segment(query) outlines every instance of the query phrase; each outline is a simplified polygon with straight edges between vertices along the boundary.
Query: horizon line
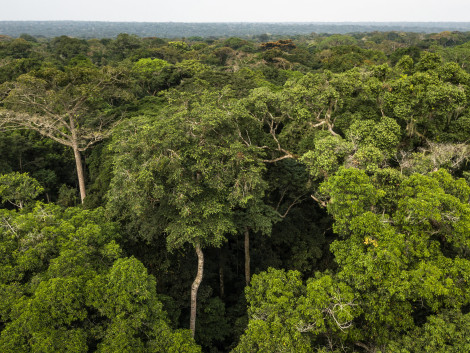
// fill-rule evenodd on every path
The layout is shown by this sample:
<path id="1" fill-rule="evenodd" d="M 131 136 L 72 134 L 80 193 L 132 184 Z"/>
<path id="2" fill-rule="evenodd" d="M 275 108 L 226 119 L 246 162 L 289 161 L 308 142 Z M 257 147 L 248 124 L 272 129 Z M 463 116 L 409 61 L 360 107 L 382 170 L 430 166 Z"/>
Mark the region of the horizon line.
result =
<path id="1" fill-rule="evenodd" d="M 425 24 L 428 23 L 432 24 L 439 23 L 453 23 L 470 24 L 470 21 L 441 20 L 437 21 L 422 21 L 418 20 L 414 21 L 401 21 L 397 20 L 385 21 L 128 21 L 106 20 L 71 20 L 67 19 L 65 20 L 0 20 L 0 22 L 93 22 L 116 23 L 157 23 L 166 24 L 170 23 L 175 24 L 212 24 L 216 23 L 221 24 L 225 23 L 232 24 L 376 24 L 399 23 L 421 23 Z"/>

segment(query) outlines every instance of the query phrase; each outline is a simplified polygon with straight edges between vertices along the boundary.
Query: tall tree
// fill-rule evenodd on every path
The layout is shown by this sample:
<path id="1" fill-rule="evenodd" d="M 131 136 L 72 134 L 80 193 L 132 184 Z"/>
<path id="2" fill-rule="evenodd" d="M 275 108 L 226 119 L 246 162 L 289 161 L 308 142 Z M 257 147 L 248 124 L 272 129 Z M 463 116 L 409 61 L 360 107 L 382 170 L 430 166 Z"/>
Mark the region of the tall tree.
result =
<path id="1" fill-rule="evenodd" d="M 20 76 L 16 81 L 5 83 L 2 88 L 3 98 L 1 102 L 4 108 L 0 110 L 0 130 L 21 128 L 34 130 L 47 137 L 63 145 L 70 147 L 74 153 L 81 200 L 86 197 L 85 178 L 81 153 L 109 135 L 111 126 L 115 120 L 113 109 L 118 103 L 122 103 L 131 98 L 130 94 L 122 88 L 124 81 L 121 71 L 110 67 L 98 68 L 87 61 L 66 67 L 63 71 L 53 67 L 44 66 L 41 70 Z"/>
<path id="2" fill-rule="evenodd" d="M 252 155 L 258 151 L 246 146 L 238 140 L 232 114 L 226 109 L 227 97 L 231 92 L 213 92 L 206 90 L 198 94 L 170 92 L 167 97 L 172 106 L 156 118 L 142 117 L 122 124 L 112 144 L 115 153 L 114 174 L 109 195 L 109 207 L 117 214 L 132 211 L 134 219 L 144 214 L 151 215 L 161 221 L 154 235 L 165 233 L 169 250 L 180 248 L 187 242 L 194 247 L 198 259 L 197 273 L 191 288 L 191 305 L 190 328 L 195 333 L 197 294 L 203 277 L 204 263 L 204 247 L 219 246 L 225 239 L 226 234 L 235 232 L 233 213 L 235 208 L 244 207 L 253 196 L 250 191 L 262 182 L 260 178 L 263 167 Z"/>
<path id="3" fill-rule="evenodd" d="M 335 219 L 333 229 L 340 237 L 330 245 L 339 268 L 327 273 L 318 273 L 304 285 L 298 272 L 271 269 L 253 277 L 251 284 L 246 291 L 249 319 L 248 326 L 235 352 L 265 351 L 310 352 L 314 347 L 328 346 L 331 351 L 348 348 L 353 351 L 359 347 L 369 352 L 386 351 L 400 352 L 400 345 L 410 347 L 410 351 L 418 351 L 432 346 L 434 351 L 445 351 L 449 343 L 445 337 L 452 332 L 457 335 L 463 335 L 468 326 L 469 289 L 466 283 L 470 275 L 469 240 L 470 209 L 469 204 L 470 188 L 463 179 L 454 180 L 444 169 L 427 175 L 414 174 L 409 177 L 402 176 L 398 171 L 384 168 L 369 177 L 364 170 L 340 168 L 338 172 L 322 184 L 321 191 L 328 195 L 328 209 Z M 457 347 L 465 347 L 466 341 L 455 342 Z M 427 342 L 419 337 L 424 334 L 431 340 Z"/>

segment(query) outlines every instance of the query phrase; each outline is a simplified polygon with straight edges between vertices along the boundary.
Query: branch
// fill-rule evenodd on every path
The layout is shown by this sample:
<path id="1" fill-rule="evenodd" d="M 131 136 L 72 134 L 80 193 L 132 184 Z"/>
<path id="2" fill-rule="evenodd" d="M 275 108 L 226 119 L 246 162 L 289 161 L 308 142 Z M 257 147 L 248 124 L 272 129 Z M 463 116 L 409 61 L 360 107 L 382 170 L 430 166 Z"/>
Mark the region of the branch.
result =
<path id="1" fill-rule="evenodd" d="M 316 124 L 311 123 L 311 127 L 315 128 L 323 125 L 326 124 L 326 121 L 322 121 Z"/>
<path id="2" fill-rule="evenodd" d="M 8 227 L 12 232 L 15 236 L 17 236 L 17 232 L 15 230 L 11 225 L 6 218 L 1 219 L 4 221 L 2 222 L 5 222 Z"/>
<path id="3" fill-rule="evenodd" d="M 24 129 L 33 130 L 65 146 L 72 147 L 73 133 L 72 128 L 76 130 L 78 141 L 81 146 L 78 151 L 83 152 L 93 145 L 108 137 L 111 133 L 113 127 L 117 125 L 119 121 L 112 124 L 109 128 L 105 129 L 103 127 L 106 122 L 101 122 L 96 129 L 83 128 L 76 128 L 65 123 L 65 118 L 61 116 L 44 116 L 19 112 L 4 109 L 0 111 L 0 131 L 2 132 L 20 129 Z"/>
<path id="4" fill-rule="evenodd" d="M 303 194 L 298 197 L 289 205 L 287 209 L 283 215 L 279 214 L 281 218 L 285 218 L 293 206 L 303 201 L 302 198 L 305 194 Z"/>
<path id="5" fill-rule="evenodd" d="M 276 130 L 278 126 L 274 121 L 274 118 L 272 114 L 268 112 L 268 113 L 271 118 L 271 120 L 269 124 L 270 132 L 270 133 L 277 145 L 277 150 L 284 153 L 284 156 L 279 157 L 274 159 L 266 160 L 262 160 L 263 162 L 268 163 L 274 163 L 281 160 L 289 158 L 295 159 L 294 155 L 292 154 L 288 151 L 282 148 L 278 139 L 277 138 L 276 134 Z"/>
<path id="6" fill-rule="evenodd" d="M 375 351 L 375 350 L 369 347 L 363 343 L 358 341 L 359 342 L 355 342 L 355 345 L 360 346 L 358 347 L 364 348 L 367 352 L 371 352 Z"/>
<path id="7" fill-rule="evenodd" d="M 355 306 L 359 305 L 352 302 L 344 303 L 341 302 L 341 298 L 338 293 L 338 296 L 332 296 L 331 299 L 333 299 L 334 303 L 333 305 L 329 307 L 324 309 L 323 312 L 324 312 L 331 316 L 338 327 L 341 331 L 343 331 L 348 328 L 352 326 L 353 322 L 352 320 L 341 322 L 337 319 L 335 314 L 335 310 L 338 306 L 341 311 L 346 306 L 353 307 L 351 306 Z"/>
<path id="8" fill-rule="evenodd" d="M 276 211 L 277 212 L 278 212 L 280 205 L 282 201 L 283 200 L 286 193 L 286 192 L 285 188 L 281 194 L 281 196 L 277 205 L 275 209 Z"/>
<path id="9" fill-rule="evenodd" d="M 247 147 L 250 147 L 251 145 L 251 141 L 249 137 L 248 132 L 247 133 L 248 140 L 244 140 L 246 139 L 243 137 L 241 132 L 238 126 L 237 127 L 237 131 L 240 138 Z"/>
<path id="10" fill-rule="evenodd" d="M 315 328 L 316 324 L 316 321 L 315 323 L 309 324 L 300 324 L 296 326 L 297 331 L 302 332 L 300 333 L 305 333 L 311 331 Z"/>
<path id="11" fill-rule="evenodd" d="M 284 159 L 290 158 L 295 159 L 295 157 L 291 154 L 289 153 L 285 155 L 284 156 L 269 160 L 262 160 L 262 162 L 269 163 L 274 163 Z"/>
<path id="12" fill-rule="evenodd" d="M 71 137 L 65 133 L 58 127 L 53 124 L 54 123 L 47 122 L 47 117 L 43 117 L 38 115 L 33 115 L 25 113 L 20 113 L 9 110 L 0 110 L 0 131 L 8 131 L 14 128 L 22 128 L 36 131 L 42 135 L 50 138 L 59 143 L 67 146 L 71 146 Z"/>
<path id="13" fill-rule="evenodd" d="M 312 194 L 310 195 L 312 199 L 316 201 L 316 202 L 320 204 L 321 207 L 325 207 L 327 206 L 327 202 L 324 201 L 319 199 Z"/>

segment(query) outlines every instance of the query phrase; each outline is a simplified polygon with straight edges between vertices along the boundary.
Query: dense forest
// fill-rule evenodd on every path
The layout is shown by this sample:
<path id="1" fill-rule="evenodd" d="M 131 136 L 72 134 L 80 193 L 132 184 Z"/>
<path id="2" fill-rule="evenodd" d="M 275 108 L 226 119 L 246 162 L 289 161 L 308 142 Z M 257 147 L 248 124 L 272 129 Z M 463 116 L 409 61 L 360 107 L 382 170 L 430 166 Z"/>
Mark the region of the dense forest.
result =
<path id="1" fill-rule="evenodd" d="M 28 34 L 0 39 L 0 352 L 241 352 L 470 352 L 470 112 L 470 32 L 417 33 L 392 31 L 348 34 L 267 35 L 209 38 L 194 36 L 172 39 L 121 34 L 111 38 L 38 37 Z"/>

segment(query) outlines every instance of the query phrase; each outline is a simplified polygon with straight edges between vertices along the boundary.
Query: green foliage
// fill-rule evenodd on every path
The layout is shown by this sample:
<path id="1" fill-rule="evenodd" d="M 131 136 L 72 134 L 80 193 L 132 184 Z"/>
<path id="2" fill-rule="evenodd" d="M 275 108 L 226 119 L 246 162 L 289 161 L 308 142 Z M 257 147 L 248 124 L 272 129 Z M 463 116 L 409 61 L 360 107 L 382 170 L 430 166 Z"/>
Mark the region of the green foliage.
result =
<path id="1" fill-rule="evenodd" d="M 468 246 L 468 226 L 470 211 L 468 204 L 469 186 L 462 180 L 455 180 L 446 172 L 442 170 L 427 176 L 415 174 L 396 186 L 398 199 L 395 213 L 389 214 L 387 209 L 381 212 L 374 204 L 367 205 L 363 197 L 366 189 L 370 200 L 374 199 L 373 195 L 385 194 L 383 190 L 378 189 L 359 172 L 343 170 L 337 176 L 330 178 L 324 187 L 331 196 L 329 210 L 335 217 L 335 229 L 349 236 L 344 240 L 334 242 L 331 247 L 339 266 L 338 277 L 361 293 L 361 305 L 364 310 L 364 318 L 371 326 L 367 333 L 368 337 L 379 345 L 396 338 L 403 329 L 411 329 L 414 325 L 414 319 L 429 312 L 437 313 L 447 308 L 457 308 L 467 305 L 469 299 L 465 283 L 469 275 L 469 261 L 461 251 Z M 347 198 L 340 199 L 337 193 L 340 180 L 344 191 L 348 191 Z M 346 175 L 352 184 L 345 189 Z M 358 200 L 365 204 L 359 207 Z"/>
<path id="2" fill-rule="evenodd" d="M 0 290 L 7 296 L 1 307 L 0 317 L 3 327 L 0 338 L 0 347 L 3 352 L 55 352 L 59 351 L 84 352 L 91 350 L 101 352 L 165 352 L 169 351 L 198 352 L 197 348 L 186 335 L 183 344 L 181 333 L 174 333 L 169 329 L 162 307 L 156 297 L 155 281 L 140 262 L 134 258 L 122 258 L 122 251 L 116 242 L 118 235 L 116 225 L 105 221 L 103 210 L 87 211 L 71 208 L 64 210 L 58 206 L 37 204 L 33 211 L 29 213 L 2 210 L 2 221 L 0 229 L 0 248 L 3 256 L 0 265 Z"/>
<path id="3" fill-rule="evenodd" d="M 24 209 L 17 211 L 0 210 L 0 343 L 1 352 L 200 352 L 187 330 L 169 329 L 187 326 L 189 288 L 196 272 L 195 248 L 204 248 L 205 272 L 198 299 L 196 339 L 205 351 L 266 352 L 441 352 L 468 352 L 469 262 L 470 197 L 468 136 L 470 132 L 468 33 L 447 31 L 431 34 L 394 31 L 345 35 L 317 34 L 246 36 L 227 32 L 225 37 L 204 38 L 191 24 L 192 37 L 170 40 L 106 31 L 108 38 L 87 40 L 64 36 L 51 39 L 26 35 L 0 38 L 0 108 L 0 196 Z M 88 193 L 83 207 L 90 209 L 107 204 L 106 212 L 120 224 L 109 223 L 101 209 L 86 211 L 70 207 L 77 203 L 70 146 L 75 142 L 83 160 Z M 245 249 L 251 252 L 252 283 L 245 289 L 243 269 Z M 40 194 L 48 201 L 56 201 L 62 207 L 28 203 Z M 246 231 L 250 238 L 249 250 L 240 238 Z M 112 142 L 97 143 L 111 135 Z M 51 139 L 42 139 L 33 129 Z M 167 321 L 164 306 L 172 317 Z"/>
<path id="4" fill-rule="evenodd" d="M 405 74 L 409 74 L 412 73 L 414 65 L 413 59 L 408 55 L 404 55 L 397 63 L 395 67 L 396 68 L 400 70 Z"/>
<path id="5" fill-rule="evenodd" d="M 351 326 L 352 319 L 360 314 L 354 299 L 354 295 L 349 287 L 342 283 L 336 283 L 335 279 L 328 275 L 310 279 L 305 285 L 300 278 L 300 273 L 296 271 L 288 271 L 272 269 L 253 277 L 251 284 L 246 290 L 246 295 L 249 306 L 248 311 L 250 319 L 247 330 L 246 330 L 234 352 L 270 352 L 274 351 L 295 352 L 310 352 L 316 344 L 329 335 L 331 342 L 341 336 L 346 337 L 341 331 Z"/>
<path id="6" fill-rule="evenodd" d="M 330 198 L 328 205 L 328 211 L 335 216 L 335 221 L 334 228 L 336 232 L 342 235 L 347 235 L 351 220 L 371 210 L 373 210 L 379 199 L 384 196 L 383 190 L 377 189 L 373 186 L 367 174 L 362 170 L 347 168 L 340 168 L 336 174 L 321 185 L 320 192 L 328 194 Z"/>
<path id="7" fill-rule="evenodd" d="M 158 71 L 159 71 L 164 67 L 170 64 L 164 60 L 158 59 L 145 58 L 138 60 L 133 66 L 133 70 L 138 73 L 144 75 Z"/>
<path id="8" fill-rule="evenodd" d="M 161 73 L 162 69 L 170 65 L 167 61 L 160 59 L 142 58 L 133 64 L 132 71 L 135 76 L 137 80 L 137 84 L 144 90 L 144 95 L 155 95 L 161 88 Z"/>
<path id="9" fill-rule="evenodd" d="M 75 188 L 71 188 L 64 184 L 59 188 L 59 191 L 57 203 L 58 204 L 65 207 L 71 207 L 76 206 L 78 202 L 77 191 Z"/>
<path id="10" fill-rule="evenodd" d="M 398 79 L 392 80 L 383 96 L 384 106 L 384 113 L 388 116 L 397 120 L 400 125 L 404 125 L 409 136 L 417 136 L 421 138 L 425 135 L 438 141 L 443 138 L 450 138 L 446 132 L 454 121 L 460 117 L 466 104 L 466 92 L 461 83 L 466 80 L 451 67 L 445 67 L 440 64 L 439 57 L 431 53 L 425 53 L 417 66 L 420 71 L 416 72 L 411 76 L 403 75 Z"/>
<path id="11" fill-rule="evenodd" d="M 424 352 L 437 352 L 441 353 L 448 352 L 464 352 L 470 349 L 470 342 L 468 338 L 469 330 L 469 314 L 462 314 L 460 311 L 457 310 L 440 313 L 442 314 L 430 316 L 422 327 L 417 328 L 396 342 L 391 342 L 387 350 L 395 353 Z"/>
<path id="12" fill-rule="evenodd" d="M 121 60 L 129 56 L 133 52 L 134 52 L 141 47 L 141 39 L 136 36 L 125 33 L 121 33 L 116 36 L 115 40 L 112 41 L 109 46 L 110 48 L 111 54 L 115 59 Z"/>
<path id="13" fill-rule="evenodd" d="M 396 148 L 400 140 L 400 127 L 395 120 L 387 117 L 382 117 L 379 122 L 377 122 L 370 120 L 358 120 L 352 123 L 347 133 L 348 139 L 357 147 L 374 147 L 387 156 L 393 156 L 396 152 Z"/>
<path id="14" fill-rule="evenodd" d="M 216 94 L 208 92 L 196 96 L 174 93 L 177 97 L 168 97 L 176 109 L 167 111 L 156 119 L 140 118 L 140 123 L 135 119 L 121 127 L 122 138 L 116 139 L 112 146 L 115 152 L 115 171 L 109 195 L 110 207 L 122 214 L 123 207 L 127 207 L 135 213 L 140 215 L 151 207 L 158 216 L 166 219 L 165 230 L 168 234 L 168 246 L 173 249 L 180 247 L 186 242 L 194 243 L 199 242 L 216 245 L 223 241 L 225 233 L 234 231 L 232 211 L 235 206 L 244 207 L 253 196 L 251 190 L 256 190 L 262 182 L 259 178 L 263 168 L 255 157 L 255 149 L 247 148 L 234 138 L 234 121 L 229 119 L 229 112 L 217 103 Z"/>
<path id="15" fill-rule="evenodd" d="M 184 42 L 180 41 L 171 41 L 167 43 L 169 46 L 175 48 L 179 50 L 188 50 L 189 48 L 188 44 Z"/>
<path id="16" fill-rule="evenodd" d="M 323 138 L 316 139 L 314 149 L 307 152 L 301 157 L 301 161 L 306 164 L 311 175 L 315 178 L 328 178 L 329 176 L 334 174 L 343 163 L 345 159 L 353 150 L 353 143 L 346 141 L 339 136 L 334 136 L 328 135 Z"/>
<path id="17" fill-rule="evenodd" d="M 201 74 L 204 72 L 209 70 L 209 67 L 196 60 L 183 60 L 176 65 L 176 67 L 182 70 L 183 74 L 183 75 L 194 76 Z"/>
<path id="18" fill-rule="evenodd" d="M 4 202 L 8 202 L 19 208 L 23 207 L 24 203 L 35 199 L 44 189 L 39 183 L 38 181 L 31 177 L 26 173 L 12 172 L 14 173 L 4 174 L 0 175 L 0 197 Z"/>
<path id="19" fill-rule="evenodd" d="M 88 45 L 87 41 L 81 39 L 64 36 L 60 36 L 53 39 L 51 45 L 53 52 L 58 59 L 66 61 L 81 54 L 86 54 L 89 45 Z"/>
<path id="20" fill-rule="evenodd" d="M 224 46 L 229 47 L 233 49 L 240 49 L 242 46 L 247 45 L 248 45 L 249 42 L 240 38 L 235 37 L 231 37 L 224 41 Z"/>
<path id="21" fill-rule="evenodd" d="M 197 342 L 206 347 L 211 347 L 216 342 L 222 342 L 231 332 L 231 328 L 227 320 L 224 301 L 217 297 L 213 297 L 206 302 L 200 305 L 200 313 L 196 328 L 196 338 Z"/>
<path id="22" fill-rule="evenodd" d="M 307 352 L 309 347 L 309 340 L 300 333 L 295 326 L 304 324 L 304 318 L 296 312 L 297 302 L 303 290 L 299 272 L 287 272 L 271 269 L 269 271 L 253 277 L 251 284 L 246 290 L 246 294 L 249 305 L 249 315 L 250 319 L 248 327 L 234 352 L 270 352 L 274 350 L 282 350 L 288 352 Z"/>
<path id="23" fill-rule="evenodd" d="M 418 63 L 417 64 L 417 69 L 421 71 L 432 70 L 438 68 L 442 62 L 442 58 L 436 53 L 428 52 L 423 52 Z"/>

